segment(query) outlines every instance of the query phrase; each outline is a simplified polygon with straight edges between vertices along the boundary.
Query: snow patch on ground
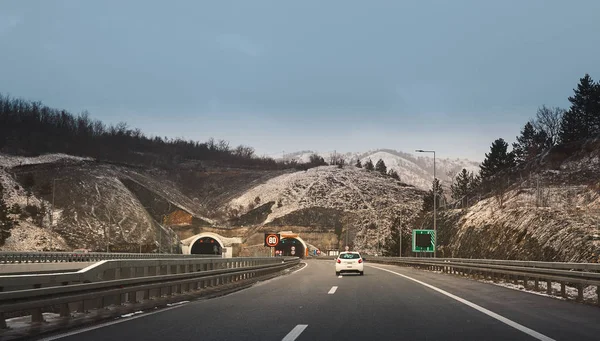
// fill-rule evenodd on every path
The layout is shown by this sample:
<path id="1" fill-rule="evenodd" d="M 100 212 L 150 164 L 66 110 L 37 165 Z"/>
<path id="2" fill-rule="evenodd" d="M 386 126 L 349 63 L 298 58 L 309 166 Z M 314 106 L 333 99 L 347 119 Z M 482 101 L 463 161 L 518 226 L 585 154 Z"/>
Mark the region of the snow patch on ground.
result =
<path id="1" fill-rule="evenodd" d="M 51 232 L 51 229 L 38 227 L 26 221 L 20 221 L 18 226 L 12 229 L 10 237 L 6 240 L 4 245 L 0 247 L 0 251 L 42 251 L 50 249 L 48 248 L 62 250 L 69 249 L 65 240 L 57 232 Z M 50 246 L 50 239 L 52 239 L 52 243 Z"/>
<path id="2" fill-rule="evenodd" d="M 563 300 L 570 299 L 576 299 L 578 295 L 578 290 L 573 287 L 565 286 L 565 290 L 566 298 L 561 296 L 561 284 L 556 282 L 551 282 L 551 290 L 552 294 L 547 294 L 547 285 L 546 281 L 539 281 L 538 284 L 539 290 L 534 290 L 535 282 L 534 280 L 529 280 L 526 289 L 522 280 L 517 284 L 501 281 L 496 282 L 486 279 L 477 279 L 468 277 L 471 279 L 484 283 L 491 284 L 509 289 L 522 291 L 541 296 L 549 297 Z M 585 286 L 583 292 L 583 298 L 585 302 L 592 303 L 597 303 L 598 296 L 595 285 Z M 444 273 L 443 271 L 433 270 L 423 270 L 423 271 L 440 274 Z"/>
<path id="3" fill-rule="evenodd" d="M 431 154 L 419 154 L 417 155 L 383 149 L 384 150 L 373 150 L 361 153 L 359 152 L 336 153 L 337 158 L 343 158 L 347 164 L 353 166 L 359 158 L 363 164 L 370 158 L 374 165 L 380 158 L 384 161 L 388 170 L 393 169 L 399 174 L 401 180 L 404 182 L 426 190 L 430 189 L 433 178 L 433 158 Z M 449 185 L 451 181 L 450 177 L 454 177 L 457 174 L 464 168 L 477 174 L 479 171 L 479 163 L 465 159 L 450 159 L 437 157 L 436 160 L 436 177 L 441 180 L 444 186 Z M 299 162 L 308 162 L 310 156 L 316 152 L 304 151 L 285 155 L 284 159 L 288 160 L 293 159 Z M 316 153 L 323 158 L 328 163 L 335 152 L 331 152 L 326 152 Z"/>
<path id="4" fill-rule="evenodd" d="M 18 183 L 8 171 L 0 167 L 0 182 L 4 189 L 3 197 L 9 209 L 12 205 L 17 204 L 23 209 L 29 201 L 30 206 L 31 205 L 39 207 L 45 201 L 39 200 L 34 194 L 27 200 L 26 192 L 24 188 Z"/>
<path id="5" fill-rule="evenodd" d="M 17 166 L 37 164 L 50 163 L 56 162 L 60 160 L 85 161 L 93 161 L 93 158 L 80 157 L 64 154 L 47 154 L 34 157 L 16 156 L 4 154 L 0 154 L 0 167 L 12 168 Z"/>
<path id="6" fill-rule="evenodd" d="M 122 315 L 121 314 L 121 318 L 126 318 L 131 317 L 135 315 L 141 314 L 144 312 L 142 311 L 137 311 L 135 312 L 130 313 Z"/>
<path id="7" fill-rule="evenodd" d="M 567 299 L 560 296 L 561 290 L 561 283 L 552 282 L 551 285 L 552 295 L 546 294 L 547 286 L 545 281 L 540 281 L 538 284 L 540 291 L 534 291 L 534 281 L 528 281 L 528 289 L 525 288 L 521 281 L 517 284 L 506 282 L 494 282 L 490 280 L 479 280 L 482 282 L 492 284 L 510 289 L 523 291 L 537 295 L 562 299 Z M 597 300 L 596 286 L 586 286 L 583 291 L 583 297 L 585 302 L 596 302 Z M 568 299 L 576 299 L 578 295 L 578 289 L 567 286 L 565 288 L 565 292 Z"/>
<path id="8" fill-rule="evenodd" d="M 168 307 L 181 305 L 184 304 L 191 302 L 189 301 L 182 301 L 178 302 L 172 303 L 167 304 Z"/>

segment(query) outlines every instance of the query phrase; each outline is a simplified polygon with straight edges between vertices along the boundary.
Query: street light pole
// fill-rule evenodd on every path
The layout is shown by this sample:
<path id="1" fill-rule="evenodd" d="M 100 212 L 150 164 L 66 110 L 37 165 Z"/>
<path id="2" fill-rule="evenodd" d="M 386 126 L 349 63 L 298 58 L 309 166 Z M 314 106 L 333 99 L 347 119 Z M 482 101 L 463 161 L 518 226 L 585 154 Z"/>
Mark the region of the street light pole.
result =
<path id="1" fill-rule="evenodd" d="M 402 257 L 402 229 L 399 225 L 398 230 L 399 228 L 399 257 Z"/>
<path id="2" fill-rule="evenodd" d="M 50 215 L 50 230 L 51 228 L 50 235 L 50 249 L 52 252 L 53 240 L 53 216 L 55 204 L 55 188 L 56 178 L 53 179 L 52 194 L 52 205 Z"/>
<path id="3" fill-rule="evenodd" d="M 434 258 L 436 258 L 437 252 L 437 238 L 438 240 L 437 233 L 437 193 L 436 188 L 433 188 L 433 201 L 434 199 L 433 207 L 434 229 Z M 416 150 L 416 152 L 425 153 L 433 153 L 433 166 L 434 184 L 435 186 L 436 176 L 436 152 L 433 150 L 424 150 L 418 149 L 420 150 Z"/>
<path id="4" fill-rule="evenodd" d="M 55 191 L 56 181 L 58 180 L 62 180 L 62 178 L 53 178 L 52 183 L 52 200 L 50 216 L 50 248 L 52 251 L 53 241 L 53 229 L 54 221 L 53 217 L 55 206 Z"/>

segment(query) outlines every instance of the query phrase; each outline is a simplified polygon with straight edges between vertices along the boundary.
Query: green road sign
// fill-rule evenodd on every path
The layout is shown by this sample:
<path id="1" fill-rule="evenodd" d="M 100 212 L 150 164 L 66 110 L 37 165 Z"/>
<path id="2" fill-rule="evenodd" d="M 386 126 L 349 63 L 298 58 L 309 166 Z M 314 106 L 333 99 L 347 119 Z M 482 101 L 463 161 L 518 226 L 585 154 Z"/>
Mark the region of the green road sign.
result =
<path id="1" fill-rule="evenodd" d="M 435 238 L 435 234 L 434 230 L 412 230 L 413 234 L 412 235 L 412 252 L 434 252 Z"/>

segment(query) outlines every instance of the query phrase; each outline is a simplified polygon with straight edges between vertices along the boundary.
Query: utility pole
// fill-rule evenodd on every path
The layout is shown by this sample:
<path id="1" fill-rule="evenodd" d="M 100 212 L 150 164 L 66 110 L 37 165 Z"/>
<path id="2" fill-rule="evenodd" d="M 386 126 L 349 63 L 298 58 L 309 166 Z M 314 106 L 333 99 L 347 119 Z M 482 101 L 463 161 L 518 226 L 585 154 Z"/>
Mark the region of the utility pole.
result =
<path id="1" fill-rule="evenodd" d="M 377 221 L 376 229 L 377 231 L 377 255 L 380 256 L 381 256 L 380 251 L 380 238 L 379 221 Z"/>
<path id="2" fill-rule="evenodd" d="M 402 257 L 402 231 L 401 227 L 397 227 L 399 228 L 399 257 Z"/>
<path id="3" fill-rule="evenodd" d="M 56 178 L 53 179 L 52 194 L 52 205 L 50 213 L 50 230 L 51 228 L 50 235 L 50 250 L 54 249 L 53 248 L 53 216 L 55 204 L 55 188 Z"/>
<path id="4" fill-rule="evenodd" d="M 110 232 L 111 220 L 110 211 L 108 211 L 108 216 L 109 222 L 108 220 L 108 225 L 105 231 L 106 247 L 106 252 L 109 253 L 109 248 L 110 238 L 109 234 Z"/>
<path id="5" fill-rule="evenodd" d="M 163 227 L 166 223 L 166 215 L 163 214 L 163 226 L 160 226 L 159 237 L 159 253 L 162 253 L 162 234 L 164 227 Z"/>
<path id="6" fill-rule="evenodd" d="M 139 246 L 139 252 L 141 255 L 142 251 L 142 247 L 143 235 L 143 230 L 140 224 L 140 229 Z"/>
<path id="7" fill-rule="evenodd" d="M 438 189 L 434 188 L 434 206 L 433 204 L 434 212 L 434 258 L 436 258 L 437 250 L 437 207 L 436 209 L 437 203 L 437 190 Z M 437 180 L 436 175 L 436 162 L 435 151 L 433 151 L 434 159 L 433 157 L 434 163 L 434 182 Z"/>

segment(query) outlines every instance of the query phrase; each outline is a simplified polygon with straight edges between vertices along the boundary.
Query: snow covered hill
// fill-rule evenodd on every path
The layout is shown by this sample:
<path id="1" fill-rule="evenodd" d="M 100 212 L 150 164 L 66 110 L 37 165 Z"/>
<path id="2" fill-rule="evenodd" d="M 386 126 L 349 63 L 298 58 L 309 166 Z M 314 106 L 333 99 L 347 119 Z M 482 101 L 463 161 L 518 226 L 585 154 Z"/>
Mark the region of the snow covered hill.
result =
<path id="1" fill-rule="evenodd" d="M 363 163 L 369 159 L 375 164 L 380 158 L 384 161 L 388 169 L 393 169 L 400 175 L 400 179 L 404 182 L 426 190 L 430 189 L 434 174 L 433 159 L 433 154 L 411 154 L 388 149 L 382 149 L 365 152 L 358 152 L 336 153 L 330 152 L 316 153 L 324 158 L 328 163 L 334 155 L 343 158 L 347 164 L 354 165 L 358 159 Z M 447 187 L 451 184 L 452 178 L 464 168 L 477 174 L 479 171 L 479 163 L 465 159 L 436 158 L 436 176 Z M 299 162 L 308 162 L 310 155 L 315 154 L 313 151 L 303 151 L 284 155 L 284 160 L 295 160 Z"/>
<path id="2" fill-rule="evenodd" d="M 382 246 L 391 235 L 391 231 L 399 225 L 410 227 L 421 211 L 423 191 L 386 176 L 351 166 L 340 168 L 336 166 L 324 166 L 302 171 L 281 175 L 256 186 L 229 202 L 230 207 L 242 212 L 246 206 L 252 207 L 257 197 L 261 203 L 267 203 L 272 206 L 270 213 L 263 224 L 278 226 L 305 226 L 309 224 L 316 229 L 332 229 L 339 228 L 338 232 L 348 230 L 356 248 L 374 254 L 378 246 L 378 238 Z"/>

